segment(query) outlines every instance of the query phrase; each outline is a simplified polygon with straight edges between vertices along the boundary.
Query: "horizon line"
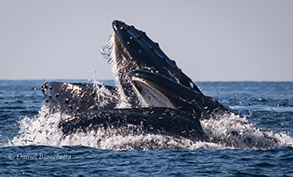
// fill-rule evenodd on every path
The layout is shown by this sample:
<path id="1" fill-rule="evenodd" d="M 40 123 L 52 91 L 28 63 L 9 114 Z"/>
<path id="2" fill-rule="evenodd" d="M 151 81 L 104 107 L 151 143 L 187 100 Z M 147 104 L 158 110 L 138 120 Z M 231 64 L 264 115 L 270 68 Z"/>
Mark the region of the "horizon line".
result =
<path id="1" fill-rule="evenodd" d="M 0 81 L 25 81 L 29 80 L 36 81 L 41 81 L 45 80 L 52 81 L 70 80 L 74 81 L 75 80 L 80 80 L 91 81 L 95 80 L 100 81 L 114 81 L 114 79 L 93 79 L 75 78 L 67 79 L 63 78 L 53 79 L 43 79 L 45 78 L 39 79 L 7 79 L 0 78 Z M 191 80 L 194 82 L 293 82 L 293 80 Z"/>

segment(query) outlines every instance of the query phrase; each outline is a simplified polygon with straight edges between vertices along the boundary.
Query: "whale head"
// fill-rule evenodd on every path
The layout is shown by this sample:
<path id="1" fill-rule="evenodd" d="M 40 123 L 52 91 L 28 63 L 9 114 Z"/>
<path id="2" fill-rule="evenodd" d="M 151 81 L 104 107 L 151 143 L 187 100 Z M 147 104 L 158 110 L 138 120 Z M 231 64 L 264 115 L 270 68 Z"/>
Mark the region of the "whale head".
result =
<path id="1" fill-rule="evenodd" d="M 129 76 L 131 72 L 139 70 L 147 71 L 151 73 L 155 73 L 159 75 L 163 76 L 183 86 L 188 88 L 194 92 L 201 94 L 200 90 L 198 88 L 187 75 L 184 74 L 180 68 L 176 65 L 175 61 L 170 59 L 160 48 L 158 44 L 154 42 L 147 36 L 145 32 L 137 29 L 133 26 L 128 25 L 122 21 L 114 20 L 112 26 L 114 31 L 113 40 L 113 49 L 112 58 L 114 65 L 119 84 L 120 84 L 127 101 L 131 103 L 132 107 L 136 107 L 139 105 L 138 101 L 141 94 L 137 92 L 137 88 L 133 87 L 132 76 Z M 162 106 L 170 105 L 167 107 L 172 107 L 169 102 L 165 102 L 168 104 L 162 104 Z M 160 99 L 162 100 L 166 100 L 165 97 L 160 97 L 157 101 Z M 156 103 L 156 106 L 161 105 Z M 148 102 L 147 105 L 151 105 Z"/>
<path id="2" fill-rule="evenodd" d="M 114 32 L 114 58 L 119 80 L 126 95 L 135 95 L 135 101 L 139 97 L 150 107 L 166 107 L 175 108 L 201 116 L 203 113 L 209 115 L 219 109 L 222 110 L 227 111 L 228 109 L 218 102 L 210 97 L 203 95 L 196 85 L 192 81 L 188 76 L 184 74 L 180 68 L 176 65 L 175 61 L 170 59 L 160 48 L 158 44 L 154 42 L 142 31 L 121 21 L 115 20 L 112 24 Z M 138 105 L 136 102 L 134 105 Z"/>

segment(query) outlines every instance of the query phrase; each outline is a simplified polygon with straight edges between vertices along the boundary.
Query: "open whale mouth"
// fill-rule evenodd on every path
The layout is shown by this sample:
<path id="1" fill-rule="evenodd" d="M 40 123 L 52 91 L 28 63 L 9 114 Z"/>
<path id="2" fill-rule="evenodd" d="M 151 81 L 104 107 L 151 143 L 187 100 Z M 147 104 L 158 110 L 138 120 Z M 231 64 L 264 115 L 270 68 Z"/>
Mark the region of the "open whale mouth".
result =
<path id="1" fill-rule="evenodd" d="M 138 70 L 130 73 L 132 79 L 131 81 L 134 87 L 138 93 L 151 107 L 156 106 L 161 106 L 173 108 L 185 111 L 186 112 L 190 112 L 200 118 L 203 111 L 201 108 L 203 105 L 203 99 L 207 100 L 201 93 L 193 90 L 166 77 L 159 74 L 143 70 Z"/>
<path id="2" fill-rule="evenodd" d="M 161 88 L 160 85 L 155 82 L 148 80 L 142 77 L 140 77 L 132 76 L 131 82 L 137 93 L 144 99 L 148 106 L 153 107 L 162 107 L 175 108 L 175 107 L 171 100 L 167 96 L 167 95 L 163 93 L 160 89 Z M 168 90 L 164 90 L 167 92 L 168 92 Z"/>
<path id="3" fill-rule="evenodd" d="M 137 29 L 133 26 L 130 26 L 121 21 L 115 20 L 112 24 L 114 32 L 113 39 L 112 63 L 114 68 L 115 75 L 117 76 L 117 82 L 122 93 L 127 102 L 133 107 L 157 106 L 174 108 L 174 106 L 168 98 L 154 87 L 146 87 L 134 81 L 136 77 L 132 77 L 131 72 L 138 71 L 147 71 L 159 75 L 187 88 L 196 93 L 201 94 L 201 92 L 188 76 L 186 76 L 176 64 L 175 61 L 171 60 L 160 48 L 158 44 L 154 42 L 142 31 Z M 146 96 L 152 99 L 147 99 L 145 94 L 136 90 L 140 87 L 137 85 L 144 87 L 143 92 L 150 95 Z M 141 98 L 141 97 L 143 97 L 143 102 Z"/>
<path id="4" fill-rule="evenodd" d="M 175 61 L 171 60 L 160 48 L 158 44 L 154 42 L 142 31 L 137 29 L 133 26 L 128 25 L 123 22 L 115 20 L 112 24 L 114 32 L 114 43 L 113 58 L 122 92 L 123 92 L 134 107 L 137 107 L 138 103 L 133 100 L 140 100 L 140 103 L 145 103 L 144 106 L 153 107 L 163 107 L 174 108 L 194 114 L 199 117 L 209 117 L 211 112 L 228 111 L 229 109 L 210 97 L 205 96 L 201 92 L 188 76 L 184 74 L 180 68 L 176 65 Z"/>

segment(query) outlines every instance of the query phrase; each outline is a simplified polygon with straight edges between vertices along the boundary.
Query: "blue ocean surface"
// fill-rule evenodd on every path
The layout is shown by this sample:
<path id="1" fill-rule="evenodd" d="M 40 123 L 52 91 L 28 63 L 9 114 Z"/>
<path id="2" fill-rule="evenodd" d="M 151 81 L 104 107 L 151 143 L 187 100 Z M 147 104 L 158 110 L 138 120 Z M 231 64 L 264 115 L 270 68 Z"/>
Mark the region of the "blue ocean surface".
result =
<path id="1" fill-rule="evenodd" d="M 205 120 L 201 122 L 205 132 L 218 142 L 192 142 L 188 140 L 156 135 L 126 136 L 121 136 L 114 133 L 92 132 L 85 134 L 78 134 L 67 137 L 63 137 L 56 123 L 62 117 L 56 113 L 50 116 L 44 104 L 44 97 L 40 87 L 48 80 L 0 80 L 0 176 L 293 176 L 293 82 L 196 82 L 204 94 L 213 97 L 234 110 L 237 114 L 224 117 L 218 120 Z M 279 141 L 271 144 L 265 141 L 266 137 L 273 137 Z M 90 82 L 85 80 L 63 80 L 67 82 Z M 113 84 L 113 81 L 103 81 L 104 84 Z"/>

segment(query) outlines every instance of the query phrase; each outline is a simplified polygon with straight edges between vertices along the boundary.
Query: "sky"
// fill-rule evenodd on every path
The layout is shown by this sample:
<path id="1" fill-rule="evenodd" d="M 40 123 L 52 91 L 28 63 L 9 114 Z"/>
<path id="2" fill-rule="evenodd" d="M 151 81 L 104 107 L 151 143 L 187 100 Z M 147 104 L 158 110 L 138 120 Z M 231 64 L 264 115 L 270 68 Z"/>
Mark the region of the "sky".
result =
<path id="1" fill-rule="evenodd" d="M 146 32 L 151 39 L 159 43 L 162 50 L 194 81 L 293 81 L 293 1 L 289 0 L 248 0 L 244 1 L 234 0 L 181 0 L 122 0 L 61 0 L 0 0 L 0 79 L 93 79 L 104 80 L 113 79 L 109 64 L 100 54 L 100 50 L 106 43 L 113 32 L 111 24 L 114 19 L 121 20 Z"/>

